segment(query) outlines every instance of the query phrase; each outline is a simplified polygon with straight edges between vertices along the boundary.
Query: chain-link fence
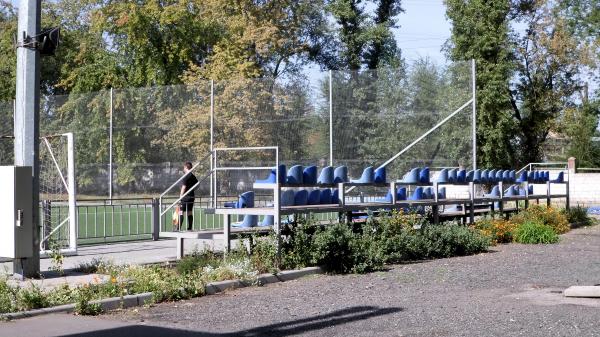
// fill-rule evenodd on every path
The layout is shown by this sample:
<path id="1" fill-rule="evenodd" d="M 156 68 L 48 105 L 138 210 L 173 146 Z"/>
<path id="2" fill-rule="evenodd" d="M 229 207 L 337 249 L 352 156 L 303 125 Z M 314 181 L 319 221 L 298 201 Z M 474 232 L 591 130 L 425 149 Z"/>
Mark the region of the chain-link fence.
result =
<path id="1" fill-rule="evenodd" d="M 40 135 L 74 132 L 75 138 L 78 198 L 117 198 L 157 196 L 181 176 L 183 162 L 203 159 L 211 148 L 211 112 L 214 122 L 212 141 L 214 147 L 279 146 L 281 163 L 288 165 L 347 165 L 351 176 L 358 177 L 364 167 L 381 165 L 471 99 L 472 95 L 471 63 L 457 63 L 441 67 L 422 61 L 397 69 L 386 68 L 373 71 L 339 71 L 315 73 L 290 79 L 235 79 L 223 81 L 204 81 L 191 85 L 120 89 L 64 96 L 45 97 L 41 102 Z M 388 165 L 388 176 L 392 179 L 399 178 L 412 166 L 472 166 L 472 111 L 469 105 Z M 221 166 L 273 166 L 273 158 L 260 153 L 232 153 L 220 159 Z M 231 195 L 250 188 L 254 179 L 265 176 L 266 172 L 235 172 L 226 179 L 230 182 L 219 192 Z M 0 135 L 12 136 L 13 102 L 0 103 Z M 0 145 L 0 159 L 5 165 L 12 162 L 13 142 L 7 137 Z M 208 179 L 200 188 L 200 194 L 208 195 L 210 186 Z"/>

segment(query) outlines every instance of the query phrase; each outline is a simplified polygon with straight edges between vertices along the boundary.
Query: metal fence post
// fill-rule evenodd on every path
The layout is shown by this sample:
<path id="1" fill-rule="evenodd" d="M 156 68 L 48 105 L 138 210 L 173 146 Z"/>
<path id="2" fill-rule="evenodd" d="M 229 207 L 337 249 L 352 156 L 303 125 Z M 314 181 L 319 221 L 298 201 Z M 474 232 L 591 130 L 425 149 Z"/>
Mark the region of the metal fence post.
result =
<path id="1" fill-rule="evenodd" d="M 113 109 L 113 88 L 110 88 L 109 117 L 109 161 L 108 184 L 108 192 L 109 196 L 110 204 L 112 204 L 113 193 L 112 189 L 113 167 Z"/>
<path id="2" fill-rule="evenodd" d="M 335 165 L 333 163 L 333 100 L 332 87 L 333 89 L 332 80 L 332 72 L 333 71 L 329 70 L 329 161 L 330 161 L 329 165 L 331 166 Z"/>
<path id="3" fill-rule="evenodd" d="M 157 198 L 153 198 L 152 201 L 152 239 L 156 242 L 159 238 L 160 228 L 159 217 L 160 219 L 160 214 L 159 199 Z"/>
<path id="4" fill-rule="evenodd" d="M 473 170 L 477 170 L 477 141 L 476 137 L 477 129 L 477 125 L 476 102 L 476 63 L 475 59 L 472 59 L 472 120 L 472 152 L 473 150 L 472 157 L 472 162 Z"/>

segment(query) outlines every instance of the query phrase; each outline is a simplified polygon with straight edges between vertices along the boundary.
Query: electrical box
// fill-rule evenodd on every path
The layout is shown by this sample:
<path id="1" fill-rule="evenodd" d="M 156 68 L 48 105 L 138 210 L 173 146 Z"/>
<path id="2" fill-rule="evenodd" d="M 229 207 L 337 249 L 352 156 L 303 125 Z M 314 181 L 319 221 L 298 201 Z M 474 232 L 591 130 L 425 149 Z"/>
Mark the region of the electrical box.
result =
<path id="1" fill-rule="evenodd" d="M 33 233 L 34 227 L 32 216 L 32 167 L 0 166 L 0 257 L 11 258 L 25 258 L 33 256 Z"/>

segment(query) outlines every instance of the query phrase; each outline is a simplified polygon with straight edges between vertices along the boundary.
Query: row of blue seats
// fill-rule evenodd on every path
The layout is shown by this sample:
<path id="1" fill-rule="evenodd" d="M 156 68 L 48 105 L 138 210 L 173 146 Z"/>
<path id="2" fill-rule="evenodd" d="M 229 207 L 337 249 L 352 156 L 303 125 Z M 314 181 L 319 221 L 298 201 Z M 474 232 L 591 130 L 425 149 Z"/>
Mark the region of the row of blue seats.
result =
<path id="1" fill-rule="evenodd" d="M 396 193 L 396 201 L 409 200 L 425 200 L 434 199 L 435 192 L 433 187 L 428 187 L 424 188 L 420 186 L 413 191 L 411 196 L 407 198 L 407 191 L 406 187 L 398 187 Z M 446 199 L 446 188 L 442 187 L 438 189 L 438 199 Z M 392 202 L 392 194 L 390 189 L 383 199 L 379 200 L 390 203 Z"/>
<path id="2" fill-rule="evenodd" d="M 527 190 L 527 192 L 522 186 L 514 184 L 516 185 L 514 185 L 509 186 L 506 190 L 504 190 L 503 196 L 519 196 L 532 195 L 533 193 L 533 185 L 528 185 Z M 492 188 L 491 192 L 483 195 L 486 197 L 500 197 L 500 190 L 498 184 Z"/>
<path id="3" fill-rule="evenodd" d="M 280 203 L 281 207 L 290 206 L 319 205 L 320 204 L 339 204 L 339 193 L 337 189 L 318 189 L 310 191 L 303 189 L 298 191 L 288 190 L 282 191 L 280 199 Z M 226 202 L 223 206 L 231 208 L 254 208 L 255 203 L 254 202 L 255 193 L 251 190 L 240 195 L 237 202 Z M 272 226 L 274 218 L 270 215 L 266 216 L 260 224 L 258 224 L 258 215 L 245 215 L 243 221 L 238 223 L 234 223 L 233 226 L 239 227 Z"/>
<path id="4" fill-rule="evenodd" d="M 375 169 L 371 166 L 365 168 L 360 178 L 356 180 L 350 180 L 348 177 L 348 168 L 345 166 L 339 166 L 334 169 L 332 166 L 325 166 L 322 170 L 317 178 L 317 167 L 313 165 L 305 167 L 301 165 L 294 165 L 286 172 L 286 165 L 279 165 L 278 169 L 279 173 L 279 183 L 290 185 L 328 185 L 346 182 L 363 183 L 386 183 L 386 172 L 385 168 L 381 168 Z M 275 183 L 277 173 L 274 168 L 266 179 L 257 180 L 256 183 Z"/>
<path id="5" fill-rule="evenodd" d="M 458 169 L 442 169 L 434 180 L 438 183 L 456 184 L 473 182 L 474 183 L 496 183 L 500 182 L 509 183 L 544 183 L 549 181 L 553 183 L 564 183 L 564 173 L 560 171 L 556 179 L 550 180 L 550 175 L 549 171 L 522 171 L 517 179 L 516 175 L 516 171 L 512 170 L 478 169 L 469 171 Z M 430 177 L 429 167 L 423 168 L 414 168 L 404 175 L 401 181 L 402 183 L 419 184 L 430 184 Z"/>

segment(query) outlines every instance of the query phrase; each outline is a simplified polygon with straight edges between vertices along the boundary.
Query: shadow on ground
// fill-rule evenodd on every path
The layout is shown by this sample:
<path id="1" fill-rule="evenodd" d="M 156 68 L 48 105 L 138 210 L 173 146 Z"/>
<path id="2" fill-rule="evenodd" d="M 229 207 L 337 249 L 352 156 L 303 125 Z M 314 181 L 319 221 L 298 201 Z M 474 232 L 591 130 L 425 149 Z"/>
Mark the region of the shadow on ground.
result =
<path id="1" fill-rule="evenodd" d="M 78 334 L 64 335 L 60 337 L 73 337 L 77 336 L 96 337 L 104 336 L 125 337 L 159 336 L 168 337 L 215 337 L 252 336 L 290 336 L 300 334 L 306 332 L 316 331 L 334 326 L 386 315 L 402 311 L 402 308 L 381 308 L 370 306 L 359 306 L 336 311 L 327 314 L 258 327 L 252 329 L 226 333 L 215 333 L 187 330 L 146 325 L 134 325 Z"/>

